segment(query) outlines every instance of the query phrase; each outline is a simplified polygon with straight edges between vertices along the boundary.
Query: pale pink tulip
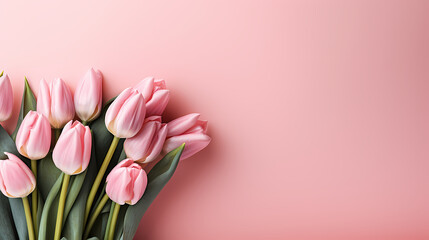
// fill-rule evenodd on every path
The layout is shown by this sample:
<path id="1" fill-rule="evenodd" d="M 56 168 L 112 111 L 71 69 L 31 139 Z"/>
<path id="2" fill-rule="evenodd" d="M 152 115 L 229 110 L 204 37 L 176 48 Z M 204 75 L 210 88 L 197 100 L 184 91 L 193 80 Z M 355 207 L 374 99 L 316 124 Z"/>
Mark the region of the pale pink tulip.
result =
<path id="1" fill-rule="evenodd" d="M 73 101 L 72 95 L 69 88 L 64 81 L 58 78 L 52 82 L 48 85 L 44 79 L 40 82 L 40 86 L 38 94 L 37 107 L 37 111 L 43 114 L 49 121 L 52 127 L 58 129 L 63 127 L 66 123 L 74 118 L 75 111 Z"/>
<path id="2" fill-rule="evenodd" d="M 29 111 L 23 120 L 18 131 L 16 138 L 16 146 L 20 154 L 32 160 L 37 160 L 41 159 L 45 157 L 49 151 L 51 142 L 51 127 L 48 120 L 40 113 L 33 111 Z"/>
<path id="3" fill-rule="evenodd" d="M 127 157 L 132 159 L 141 163 L 148 163 L 156 159 L 162 150 L 163 146 L 167 133 L 167 128 L 166 124 L 161 124 L 161 116 L 152 116 L 145 119 L 142 129 L 135 136 L 131 138 L 127 138 L 124 143 L 124 149 Z"/>
<path id="4" fill-rule="evenodd" d="M 136 90 L 132 88 L 127 88 L 115 99 L 109 107 L 106 113 L 105 120 L 105 124 L 108 130 L 115 136 L 121 138 L 128 138 L 132 137 L 137 134 L 140 130 L 143 124 L 145 116 L 145 104 L 144 99 L 141 93 Z"/>
<path id="5" fill-rule="evenodd" d="M 81 120 L 87 122 L 91 121 L 98 117 L 101 111 L 102 105 L 102 73 L 98 70 L 94 70 L 92 67 L 85 75 L 78 85 L 75 92 L 74 98 L 74 102 L 76 113 Z"/>
<path id="6" fill-rule="evenodd" d="M 181 145 L 185 142 L 185 147 L 181 156 L 181 160 L 183 160 L 190 157 L 203 149 L 210 143 L 211 139 L 206 133 L 208 121 L 199 120 L 200 115 L 195 113 L 183 116 L 172 121 L 167 124 L 168 131 L 166 140 L 163 149 L 164 153 L 168 153 Z"/>
<path id="7" fill-rule="evenodd" d="M 75 175 L 85 171 L 89 163 L 91 155 L 91 151 L 92 141 L 90 128 L 86 126 L 77 121 L 71 121 L 66 124 L 56 144 L 52 154 L 52 158 L 54 163 L 60 170 L 69 175 Z"/>
<path id="8" fill-rule="evenodd" d="M 5 152 L 8 158 L 9 159 L 4 160 L 0 160 L 0 189 L 2 193 L 6 196 L 10 198 L 23 198 L 28 196 L 35 189 L 36 183 L 36 179 L 31 171 L 23 161 L 13 154 Z"/>
<path id="9" fill-rule="evenodd" d="M 169 99 L 169 90 L 166 89 L 166 85 L 164 80 L 160 79 L 155 79 L 152 77 L 146 77 L 134 88 L 141 92 L 146 102 L 146 116 L 161 116 L 166 107 L 168 103 Z"/>
<path id="10" fill-rule="evenodd" d="M 8 119 L 11 117 L 13 106 L 13 93 L 11 83 L 9 78 L 7 74 L 3 74 L 0 78 L 0 122 Z"/>
<path id="11" fill-rule="evenodd" d="M 118 165 L 114 167 L 107 177 L 106 193 L 111 200 L 121 205 L 128 204 L 133 205 L 137 203 L 143 195 L 147 185 L 147 176 L 145 171 L 136 163 L 130 159 L 126 159 L 121 161 Z"/>

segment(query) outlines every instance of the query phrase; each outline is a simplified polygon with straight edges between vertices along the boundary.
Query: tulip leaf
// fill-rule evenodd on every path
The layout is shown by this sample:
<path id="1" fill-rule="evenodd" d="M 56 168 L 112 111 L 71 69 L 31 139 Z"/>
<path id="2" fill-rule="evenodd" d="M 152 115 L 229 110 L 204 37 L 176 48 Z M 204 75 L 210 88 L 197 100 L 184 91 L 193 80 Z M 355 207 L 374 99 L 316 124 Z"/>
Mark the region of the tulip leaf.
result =
<path id="1" fill-rule="evenodd" d="M 93 141 L 93 151 L 95 151 L 97 167 L 99 169 L 107 153 L 113 139 L 113 135 L 109 132 L 105 125 L 105 115 L 108 108 L 115 98 L 112 98 L 107 102 L 103 108 L 99 117 L 90 124 L 90 127 L 92 131 Z M 122 152 L 124 139 L 121 139 L 118 144 L 114 154 L 113 155 L 109 165 L 105 174 L 101 182 L 105 182 L 105 178 L 113 167 L 117 164 L 117 160 Z M 96 199 L 99 198 L 101 193 L 104 193 L 100 190 L 104 186 L 100 184 L 100 189 L 96 195 Z"/>
<path id="2" fill-rule="evenodd" d="M 28 239 L 28 234 L 24 210 L 22 199 L 9 198 L 10 209 L 13 217 L 13 221 L 15 225 L 19 239 Z M 29 161 L 25 158 L 20 155 L 17 150 L 14 142 L 5 129 L 0 125 L 0 159 L 5 159 L 7 158 L 4 152 L 8 152 L 14 154 L 29 165 Z M 12 220 L 11 218 L 7 220 Z"/>
<path id="3" fill-rule="evenodd" d="M 52 152 L 49 152 L 47 156 L 43 159 L 39 160 L 38 173 L 38 180 L 37 178 L 38 187 L 43 199 L 46 199 L 53 185 L 54 185 L 61 173 L 61 170 L 58 169 L 53 162 L 52 157 Z"/>
<path id="4" fill-rule="evenodd" d="M 13 221 L 13 218 L 8 198 L 1 193 L 0 194 L 0 231 L 3 238 L 6 239 L 17 240 L 18 238 Z"/>
<path id="5" fill-rule="evenodd" d="M 4 72 L 3 70 L 0 74 L 0 77 L 2 77 L 4 73 Z"/>
<path id="6" fill-rule="evenodd" d="M 32 223 L 34 224 L 34 228 L 37 228 L 38 230 L 40 223 L 41 217 L 43 210 L 44 205 L 44 201 L 40 193 L 40 192 L 39 190 L 38 198 L 38 202 L 37 217 L 37 221 L 36 223 Z"/>
<path id="7" fill-rule="evenodd" d="M 36 111 L 36 100 L 27 80 L 27 78 L 25 78 L 25 83 L 24 90 L 22 98 L 21 106 L 17 124 L 15 129 L 12 135 L 12 139 L 15 140 L 16 138 L 17 133 L 21 124 L 21 123 L 26 115 L 30 110 Z"/>
<path id="8" fill-rule="evenodd" d="M 105 123 L 105 115 L 110 105 L 115 98 L 112 98 L 107 102 L 103 108 L 99 117 L 90 124 L 90 127 L 93 133 L 95 151 L 96 155 L 96 159 L 98 168 L 100 167 L 107 153 L 111 143 L 113 139 L 113 135 L 107 130 Z M 118 145 L 112 159 L 111 163 L 109 167 L 116 165 L 116 161 L 113 160 L 116 159 L 120 156 L 122 149 L 123 144 L 123 140 L 121 140 Z"/>
<path id="9" fill-rule="evenodd" d="M 106 230 L 107 225 L 108 227 L 108 221 L 110 210 L 111 203 L 110 205 L 109 202 L 103 207 L 103 208 L 94 225 L 91 231 L 90 232 L 90 236 L 94 236 L 99 238 L 100 239 L 105 239 L 104 237 Z"/>
<path id="10" fill-rule="evenodd" d="M 124 218 L 123 229 L 123 240 L 132 240 L 137 230 L 140 221 L 144 214 L 156 197 L 171 178 L 176 170 L 181 155 L 185 146 L 184 144 L 170 152 L 155 165 L 151 170 L 148 175 L 148 184 L 145 192 L 142 198 L 134 205 L 129 206 L 127 210 Z"/>
<path id="11" fill-rule="evenodd" d="M 44 205 L 40 222 L 39 231 L 39 235 L 38 239 L 53 239 L 54 235 L 54 227 L 56 223 L 56 218 L 59 198 L 59 194 L 61 187 L 64 173 L 61 173 L 54 185 L 52 187 L 47 197 Z"/>
<path id="12" fill-rule="evenodd" d="M 63 221 L 63 225 L 65 221 L 75 202 L 81 189 L 85 179 L 87 173 L 86 169 L 83 173 L 73 176 L 71 176 L 72 179 L 69 186 L 69 191 L 68 191 L 66 200 Z"/>

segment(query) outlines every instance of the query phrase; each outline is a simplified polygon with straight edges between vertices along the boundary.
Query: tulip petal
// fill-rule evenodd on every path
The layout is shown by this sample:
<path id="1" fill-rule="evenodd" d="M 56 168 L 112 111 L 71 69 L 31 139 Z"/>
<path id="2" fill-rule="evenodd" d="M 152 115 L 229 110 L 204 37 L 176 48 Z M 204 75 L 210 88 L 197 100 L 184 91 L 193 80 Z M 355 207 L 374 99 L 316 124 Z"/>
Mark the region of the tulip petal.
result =
<path id="1" fill-rule="evenodd" d="M 25 152 L 28 158 L 32 160 L 37 160 L 41 159 L 45 157 L 49 151 L 51 142 L 51 127 L 47 119 L 41 114 L 38 116 L 39 113 L 31 112 L 35 114 L 37 118 L 36 121 L 31 128 L 24 131 L 29 133 L 25 146 Z M 26 120 L 24 119 L 23 123 Z M 20 134 L 18 133 L 17 137 Z"/>
<path id="2" fill-rule="evenodd" d="M 60 128 L 64 126 L 67 122 L 73 119 L 75 113 L 73 99 L 70 90 L 63 80 L 57 77 L 51 84 L 51 125 L 55 128 Z"/>
<path id="3" fill-rule="evenodd" d="M 150 153 L 147 157 L 145 161 L 142 163 L 148 163 L 153 161 L 158 157 L 162 150 L 167 134 L 167 126 L 168 125 L 164 124 L 163 125 L 160 129 L 155 137 L 152 141 L 151 149 Z"/>
<path id="4" fill-rule="evenodd" d="M 98 70 L 94 70 L 92 67 L 85 75 L 78 85 L 75 92 L 74 98 L 74 102 L 76 113 L 81 120 L 86 121 L 90 121 L 94 119 L 99 115 L 101 111 L 102 97 L 102 73 Z"/>
<path id="5" fill-rule="evenodd" d="M 16 198 L 20 198 L 28 196 L 35 188 L 35 180 L 34 176 L 31 171 L 19 158 L 14 155 L 9 153 L 5 153 L 9 159 L 7 160 L 3 160 L 0 169 L 0 173 L 2 181 L 2 185 L 1 189 L 3 193 L 9 197 Z"/>
<path id="6" fill-rule="evenodd" d="M 185 133 L 185 132 L 196 124 L 200 115 L 201 114 L 196 113 L 192 113 L 178 118 L 172 121 L 167 124 L 168 128 L 168 130 L 167 137 L 176 136 Z"/>
<path id="7" fill-rule="evenodd" d="M 91 131 L 89 127 L 87 126 L 85 126 L 85 130 L 84 135 L 81 141 L 84 143 L 84 150 L 82 158 L 82 171 L 83 171 L 88 167 L 90 160 L 91 157 L 92 141 Z"/>
<path id="8" fill-rule="evenodd" d="M 68 175 L 72 175 L 77 174 L 85 170 L 82 165 L 82 158 L 84 151 L 85 145 L 89 143 L 82 142 L 81 136 L 82 132 L 78 127 L 74 127 L 63 131 L 60 136 L 53 151 L 52 156 L 54 163 L 57 167 Z M 71 125 L 70 121 L 66 126 L 67 127 Z"/>
<path id="9" fill-rule="evenodd" d="M 0 78 L 0 121 L 4 121 L 10 118 L 13 108 L 13 92 L 11 83 L 9 78 L 7 74 L 2 75 Z"/>
<path id="10" fill-rule="evenodd" d="M 169 138 L 165 141 L 164 146 L 164 152 L 170 152 L 184 143 L 185 143 L 185 147 L 181 157 L 181 160 L 188 158 L 203 149 L 210 143 L 211 139 L 209 136 L 204 134 L 199 133 L 197 134 L 189 134 L 181 135 Z"/>
<path id="11" fill-rule="evenodd" d="M 50 101 L 51 96 L 50 91 L 48 85 L 44 79 L 43 78 L 40 82 L 39 91 L 38 90 L 37 101 L 37 112 L 41 113 L 48 119 L 50 119 L 51 99 Z"/>
<path id="12" fill-rule="evenodd" d="M 125 102 L 131 96 L 132 92 L 132 88 L 128 88 L 124 90 L 119 94 L 119 95 L 111 104 L 106 112 L 105 119 L 105 124 L 109 131 L 114 135 L 116 135 L 116 130 L 114 127 L 114 123 L 117 116 L 117 115 Z"/>
<path id="13" fill-rule="evenodd" d="M 110 177 L 110 181 L 107 183 L 112 183 L 106 186 L 106 192 L 111 199 L 115 202 L 121 205 L 124 205 L 126 201 L 128 201 L 132 198 L 133 192 L 132 194 L 132 190 L 130 187 L 131 179 L 126 168 L 120 168 L 115 171 L 116 172 L 111 172 L 112 176 Z"/>
<path id="14" fill-rule="evenodd" d="M 137 90 L 141 93 L 146 100 L 147 102 L 152 96 L 152 95 L 154 87 L 154 77 L 146 77 L 138 84 L 134 87 Z"/>
<path id="15" fill-rule="evenodd" d="M 154 93 L 152 97 L 146 104 L 146 109 L 147 107 L 146 114 L 149 116 L 158 115 L 162 115 L 169 101 L 170 97 L 170 91 L 168 90 L 159 90 Z"/>
<path id="16" fill-rule="evenodd" d="M 133 205 L 137 203 L 140 200 L 144 193 L 147 185 L 147 177 L 146 173 L 143 169 L 139 169 L 141 170 L 138 170 L 138 175 L 135 179 L 133 185 L 133 196 L 131 200 L 131 205 Z"/>
<path id="17" fill-rule="evenodd" d="M 27 152 L 25 145 L 27 143 L 30 136 L 30 130 L 33 126 L 38 116 L 36 112 L 30 111 L 25 117 L 22 122 L 17 133 L 15 142 L 18 150 L 21 155 L 28 157 Z"/>
<path id="18" fill-rule="evenodd" d="M 135 90 L 132 95 L 132 96 L 127 99 L 118 113 L 116 117 L 114 128 L 116 129 L 116 136 L 122 138 L 128 138 L 132 137 L 137 134 L 142 127 L 145 115 L 145 104 L 143 96 Z"/>
<path id="19" fill-rule="evenodd" d="M 185 134 L 194 133 L 204 133 L 204 135 L 207 131 L 208 125 L 208 121 L 204 120 L 198 120 L 196 124 L 191 128 L 186 131 Z"/>
<path id="20" fill-rule="evenodd" d="M 157 122 L 150 121 L 152 122 L 145 123 L 140 131 L 135 136 L 131 138 L 127 138 L 124 143 L 124 150 L 127 156 L 128 157 L 136 161 L 140 160 L 144 161 L 146 157 L 149 153 L 150 145 L 154 137 L 157 130 L 156 125 Z"/>

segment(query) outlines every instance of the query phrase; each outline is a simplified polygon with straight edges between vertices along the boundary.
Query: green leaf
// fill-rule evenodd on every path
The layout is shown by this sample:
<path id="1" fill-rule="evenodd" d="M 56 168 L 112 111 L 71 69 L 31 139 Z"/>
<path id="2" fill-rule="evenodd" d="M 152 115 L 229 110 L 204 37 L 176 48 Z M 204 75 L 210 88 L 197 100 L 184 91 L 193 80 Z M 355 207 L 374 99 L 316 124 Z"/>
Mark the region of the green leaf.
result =
<path id="1" fill-rule="evenodd" d="M 0 159 L 7 159 L 7 157 L 4 153 L 4 152 L 8 152 L 13 154 L 17 156 L 22 160 L 24 161 L 25 160 L 19 153 L 16 148 L 15 142 L 12 139 L 4 128 L 0 125 Z"/>
<path id="2" fill-rule="evenodd" d="M 115 98 L 111 98 L 106 104 L 103 108 L 100 117 L 93 121 L 90 125 L 90 127 L 93 133 L 94 144 L 96 156 L 97 168 L 98 170 L 101 165 L 106 155 L 111 143 L 113 139 L 113 135 L 109 132 L 105 125 L 105 115 L 110 105 Z M 112 159 L 117 159 L 120 155 L 122 151 L 123 144 L 123 140 L 121 140 L 118 145 Z M 116 161 L 111 161 L 110 167 L 116 165 Z"/>
<path id="3" fill-rule="evenodd" d="M 57 168 L 53 162 L 52 157 L 52 152 L 49 152 L 47 156 L 43 159 L 39 160 L 38 173 L 38 177 L 37 181 L 38 187 L 43 199 L 46 199 L 52 187 L 55 183 L 62 172 Z"/>
<path id="4" fill-rule="evenodd" d="M 75 176 L 71 176 L 72 179 L 70 185 L 66 200 L 64 214 L 63 221 L 63 225 L 66 220 L 68 215 L 72 208 L 79 194 L 85 179 L 87 173 L 86 169 L 84 172 Z"/>
<path id="5" fill-rule="evenodd" d="M 56 221 L 56 217 L 58 208 L 59 194 L 61 187 L 64 173 L 61 173 L 57 180 L 53 186 L 47 197 L 44 205 L 40 222 L 39 231 L 39 235 L 38 239 L 54 239 L 54 233 Z"/>
<path id="6" fill-rule="evenodd" d="M 24 239 L 28 238 L 28 234 L 26 224 L 24 209 L 22 202 L 22 199 L 9 198 L 9 202 L 11 211 L 13 217 L 13 221 L 15 225 L 19 238 L 20 239 Z M 28 165 L 30 164 L 28 159 L 25 158 L 20 155 L 17 150 L 14 142 L 7 132 L 0 124 L 0 159 L 5 159 L 7 158 L 4 152 L 8 152 L 16 155 Z M 7 220 L 12 220 L 11 218 Z"/>
<path id="7" fill-rule="evenodd" d="M 90 236 L 94 236 L 99 238 L 100 239 L 104 239 L 104 234 L 106 230 L 105 230 L 107 226 L 110 210 L 111 203 L 110 205 L 109 202 L 103 207 L 103 208 L 93 227 L 90 232 Z"/>
<path id="8" fill-rule="evenodd" d="M 0 77 L 2 77 L 4 72 L 3 70 L 0 74 Z"/>
<path id="9" fill-rule="evenodd" d="M 93 140 L 93 150 L 95 153 L 95 157 L 97 165 L 97 172 L 100 167 L 105 157 L 113 139 L 113 135 L 108 131 L 105 125 L 105 115 L 108 108 L 115 98 L 111 98 L 106 104 L 103 108 L 99 118 L 98 118 L 89 125 L 92 131 Z M 114 154 L 113 153 L 112 159 L 102 180 L 104 183 L 106 177 L 111 170 L 117 163 L 116 159 L 118 159 L 122 151 L 124 139 L 121 139 L 118 144 Z M 96 196 L 95 199 L 99 198 L 101 194 L 105 194 L 102 190 L 103 185 L 100 183 L 100 187 Z"/>
<path id="10" fill-rule="evenodd" d="M 34 224 L 34 228 L 39 228 L 42 214 L 44 203 L 44 201 L 40 193 L 40 192 L 39 190 L 38 198 L 38 202 L 37 217 L 37 221 L 36 223 L 32 223 Z"/>
<path id="11" fill-rule="evenodd" d="M 25 85 L 23 94 L 22 99 L 20 111 L 18 118 L 18 121 L 15 129 L 12 135 L 12 139 L 15 140 L 16 138 L 17 133 L 21 124 L 21 123 L 26 115 L 30 110 L 36 111 L 36 100 L 27 80 L 27 78 L 25 78 Z"/>
<path id="12" fill-rule="evenodd" d="M 1 193 L 0 194 L 0 230 L 2 238 L 6 239 L 17 240 L 18 236 L 16 232 L 15 227 L 13 223 L 13 218 L 8 198 Z"/>
<path id="13" fill-rule="evenodd" d="M 175 171 L 179 162 L 179 160 L 185 146 L 183 144 L 177 148 L 170 152 L 154 166 L 148 175 L 148 184 L 145 192 L 142 198 L 134 205 L 129 206 L 127 210 L 124 218 L 123 229 L 123 240 L 132 240 L 137 230 L 140 221 L 146 211 L 159 193 L 171 178 Z"/>

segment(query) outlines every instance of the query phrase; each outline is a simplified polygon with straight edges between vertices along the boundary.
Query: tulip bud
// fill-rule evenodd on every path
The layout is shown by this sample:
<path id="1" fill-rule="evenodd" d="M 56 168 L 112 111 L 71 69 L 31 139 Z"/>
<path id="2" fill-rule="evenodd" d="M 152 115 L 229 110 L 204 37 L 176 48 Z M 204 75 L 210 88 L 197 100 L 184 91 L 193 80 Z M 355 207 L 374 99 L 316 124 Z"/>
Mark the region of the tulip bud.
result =
<path id="1" fill-rule="evenodd" d="M 37 111 L 43 114 L 49 121 L 52 127 L 57 129 L 61 128 L 69 121 L 73 119 L 75 113 L 72 95 L 68 87 L 62 79 L 58 78 L 51 82 L 49 88 L 44 78 L 40 83 L 40 88 L 38 94 Z"/>
<path id="2" fill-rule="evenodd" d="M 9 119 L 12 113 L 13 105 L 13 93 L 11 83 L 9 78 L 7 74 L 5 74 L 0 77 L 0 122 Z"/>
<path id="3" fill-rule="evenodd" d="M 88 126 L 84 126 L 80 122 L 76 121 L 71 121 L 66 124 L 56 144 L 52 154 L 52 158 L 54 163 L 60 170 L 69 175 L 75 175 L 85 171 L 89 163 L 91 155 L 91 151 L 92 141 L 90 129 Z"/>
<path id="4" fill-rule="evenodd" d="M 37 160 L 41 159 L 45 157 L 49 151 L 51 142 L 51 127 L 48 120 L 40 113 L 33 111 L 29 111 L 23 120 L 19 128 L 16 138 L 16 146 L 20 154 L 32 160 Z"/>
<path id="5" fill-rule="evenodd" d="M 140 92 L 141 92 L 146 102 L 146 116 L 161 116 L 166 107 L 168 103 L 169 99 L 169 90 L 166 89 L 166 85 L 164 80 L 160 79 L 155 79 L 152 77 L 147 77 L 140 82 L 135 88 Z"/>
<path id="6" fill-rule="evenodd" d="M 98 117 L 101 111 L 102 105 L 102 73 L 98 70 L 94 70 L 92 67 L 85 75 L 78 85 L 76 89 L 74 97 L 74 101 L 76 113 L 81 120 L 87 122 L 91 121 Z"/>
<path id="7" fill-rule="evenodd" d="M 166 153 L 170 152 L 185 142 L 186 146 L 181 156 L 181 160 L 183 160 L 190 157 L 203 149 L 210 143 L 211 139 L 208 135 L 206 135 L 208 121 L 199 120 L 199 114 L 189 114 L 182 117 L 176 119 L 168 123 L 167 126 L 168 132 L 166 142 L 165 140 L 163 151 Z"/>
<path id="8" fill-rule="evenodd" d="M 148 163 L 156 159 L 162 150 L 163 146 L 167 133 L 167 128 L 166 124 L 161 124 L 161 116 L 152 116 L 145 119 L 142 129 L 132 138 L 127 138 L 124 143 L 124 150 L 128 158 L 130 158 L 141 163 Z"/>
<path id="9" fill-rule="evenodd" d="M 114 167 L 107 177 L 106 193 L 111 200 L 121 205 L 128 204 L 133 205 L 137 203 L 143 195 L 147 185 L 147 176 L 145 171 L 136 163 L 130 159 L 126 159 L 121 161 L 118 165 Z"/>
<path id="10" fill-rule="evenodd" d="M 108 130 L 115 136 L 119 138 L 128 138 L 132 137 L 137 134 L 140 130 L 143 124 L 145 115 L 145 104 L 144 99 L 141 93 L 136 90 L 132 88 L 127 88 L 115 99 L 109 107 L 106 113 L 105 118 L 105 124 Z"/>
<path id="11" fill-rule="evenodd" d="M 5 152 L 8 158 L 9 159 L 4 160 L 0 160 L 0 189 L 2 193 L 6 196 L 10 198 L 23 198 L 28 196 L 35 189 L 36 183 L 36 179 L 31 171 L 23 161 L 13 154 Z"/>

